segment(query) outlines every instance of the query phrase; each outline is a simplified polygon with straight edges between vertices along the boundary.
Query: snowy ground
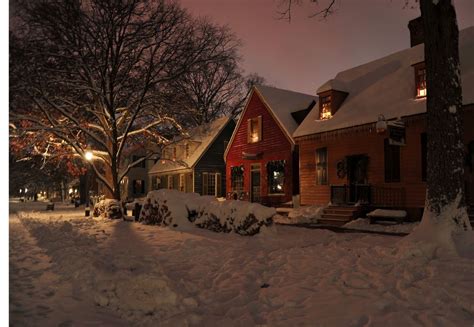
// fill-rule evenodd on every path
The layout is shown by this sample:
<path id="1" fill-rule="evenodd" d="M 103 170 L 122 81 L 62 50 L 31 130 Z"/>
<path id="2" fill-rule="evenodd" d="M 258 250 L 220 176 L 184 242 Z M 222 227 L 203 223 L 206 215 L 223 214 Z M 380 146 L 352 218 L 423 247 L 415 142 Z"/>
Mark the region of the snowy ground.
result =
<path id="1" fill-rule="evenodd" d="M 233 234 L 219 234 L 200 229 L 185 232 L 121 221 L 100 220 L 83 218 L 83 210 L 60 205 L 54 213 L 44 211 L 45 204 L 11 203 L 10 226 L 10 324 L 17 326 L 107 326 L 136 325 L 184 326 L 188 325 L 209 326 L 407 326 L 418 325 L 441 326 L 471 326 L 474 322 L 474 259 L 445 256 L 430 258 L 408 253 L 400 254 L 396 246 L 401 237 L 358 234 L 344 234 L 286 226 L 276 226 L 255 237 L 244 237 Z"/>

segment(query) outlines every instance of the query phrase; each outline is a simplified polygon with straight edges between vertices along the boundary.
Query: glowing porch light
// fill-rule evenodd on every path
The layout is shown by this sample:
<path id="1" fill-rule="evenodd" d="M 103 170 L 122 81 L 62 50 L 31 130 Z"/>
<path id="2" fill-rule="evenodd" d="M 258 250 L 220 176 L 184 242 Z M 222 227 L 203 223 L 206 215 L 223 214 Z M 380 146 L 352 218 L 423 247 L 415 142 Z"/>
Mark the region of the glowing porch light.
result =
<path id="1" fill-rule="evenodd" d="M 379 115 L 378 118 L 378 120 L 376 124 L 376 130 L 377 134 L 384 134 L 387 129 L 387 123 L 385 118 L 384 115 Z"/>

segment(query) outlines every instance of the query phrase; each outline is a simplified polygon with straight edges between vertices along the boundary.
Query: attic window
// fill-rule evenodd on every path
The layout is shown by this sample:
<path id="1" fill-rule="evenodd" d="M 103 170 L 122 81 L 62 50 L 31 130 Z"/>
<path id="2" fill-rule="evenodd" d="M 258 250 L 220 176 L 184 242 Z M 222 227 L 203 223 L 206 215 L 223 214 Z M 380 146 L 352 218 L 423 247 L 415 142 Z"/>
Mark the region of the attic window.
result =
<path id="1" fill-rule="evenodd" d="M 329 95 L 330 96 L 325 96 L 321 97 L 320 104 L 320 120 L 324 120 L 329 119 L 332 117 L 331 108 L 331 96 Z"/>
<path id="2" fill-rule="evenodd" d="M 254 118 L 248 119 L 248 124 L 247 139 L 248 143 L 255 143 L 261 141 L 262 137 L 262 118 L 263 117 L 259 116 Z"/>
<path id="3" fill-rule="evenodd" d="M 426 82 L 426 72 L 425 63 L 424 62 L 418 64 L 414 66 L 415 72 L 416 95 L 417 98 L 426 97 L 427 93 Z"/>

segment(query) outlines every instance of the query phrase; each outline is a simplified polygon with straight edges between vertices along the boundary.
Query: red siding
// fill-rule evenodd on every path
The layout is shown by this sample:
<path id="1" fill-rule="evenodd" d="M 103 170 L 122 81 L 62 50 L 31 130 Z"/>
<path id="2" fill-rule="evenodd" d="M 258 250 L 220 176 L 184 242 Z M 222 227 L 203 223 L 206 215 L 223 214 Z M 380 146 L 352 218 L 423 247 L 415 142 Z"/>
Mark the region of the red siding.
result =
<path id="1" fill-rule="evenodd" d="M 261 163 L 261 190 L 262 202 L 268 204 L 275 204 L 290 201 L 292 193 L 292 145 L 281 129 L 257 94 L 254 92 L 241 119 L 240 123 L 227 153 L 226 158 L 227 179 L 226 184 L 227 190 L 232 191 L 230 178 L 231 174 L 230 170 L 232 166 L 244 165 L 244 191 L 246 194 L 246 200 L 249 200 L 250 184 L 250 165 L 256 163 Z M 285 160 L 285 195 L 268 195 L 268 184 L 266 167 L 266 163 L 272 160 Z M 262 115 L 262 141 L 255 143 L 247 144 L 247 123 L 248 119 L 257 117 Z M 256 160 L 243 159 L 242 152 L 256 154 L 261 152 L 261 156 Z"/>
<path id="2" fill-rule="evenodd" d="M 424 207 L 426 183 L 422 181 L 421 152 L 421 135 L 426 129 L 426 115 L 409 119 L 406 124 L 406 145 L 400 148 L 400 183 L 384 183 L 384 139 L 387 135 L 377 135 L 373 127 L 354 131 L 347 130 L 337 134 L 322 136 L 318 138 L 314 137 L 308 137 L 295 140 L 300 148 L 300 177 L 301 205 L 320 204 L 327 204 L 330 200 L 330 185 L 348 184 L 347 177 L 341 178 L 337 177 L 336 164 L 347 156 L 363 154 L 367 155 L 369 159 L 367 175 L 369 184 L 386 187 L 403 187 L 405 192 L 405 208 L 420 208 Z M 327 146 L 328 160 L 328 185 L 316 185 L 315 150 Z M 474 129 L 469 127 L 474 125 L 474 106 L 467 106 L 464 111 L 465 145 L 474 140 Z M 473 172 L 466 171 L 466 181 L 474 182 Z"/>

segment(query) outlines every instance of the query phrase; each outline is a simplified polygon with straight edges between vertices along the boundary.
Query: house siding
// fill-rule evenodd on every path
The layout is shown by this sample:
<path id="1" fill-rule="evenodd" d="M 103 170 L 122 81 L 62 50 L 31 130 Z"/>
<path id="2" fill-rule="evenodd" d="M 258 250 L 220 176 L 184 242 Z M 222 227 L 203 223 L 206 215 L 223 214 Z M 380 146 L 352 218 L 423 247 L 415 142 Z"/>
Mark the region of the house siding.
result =
<path id="1" fill-rule="evenodd" d="M 292 153 L 292 145 L 285 133 L 280 127 L 266 107 L 258 95 L 254 91 L 248 103 L 240 124 L 229 147 L 226 157 L 226 186 L 228 199 L 232 197 L 231 178 L 231 167 L 243 165 L 244 169 L 244 193 L 241 199 L 250 200 L 250 191 L 251 165 L 259 163 L 261 165 L 260 186 L 261 202 L 265 204 L 272 205 L 290 201 L 292 198 L 292 190 L 293 186 L 292 179 L 293 170 Z M 285 160 L 285 171 L 284 194 L 280 195 L 268 195 L 268 181 L 266 165 L 271 160 Z M 257 117 L 262 116 L 262 140 L 255 143 L 247 143 L 247 123 L 248 119 Z M 243 158 L 243 153 L 260 154 L 257 158 L 252 160 Z"/>
<path id="2" fill-rule="evenodd" d="M 229 142 L 235 127 L 235 122 L 231 119 L 212 144 L 197 163 L 194 169 L 194 192 L 202 194 L 202 172 L 215 173 L 221 173 L 221 196 L 225 196 L 226 192 L 226 186 L 225 182 L 226 178 L 226 172 L 224 158 L 224 153 L 227 143 Z"/>
<path id="3" fill-rule="evenodd" d="M 426 189 L 426 182 L 422 181 L 421 134 L 426 132 L 426 114 L 404 118 L 406 129 L 406 145 L 400 147 L 400 182 L 392 183 L 385 183 L 384 172 L 384 139 L 389 135 L 378 135 L 373 124 L 358 128 L 342 130 L 336 132 L 302 137 L 295 139 L 300 149 L 300 179 L 301 205 L 311 205 L 315 204 L 326 205 L 331 201 L 331 185 L 337 185 L 348 184 L 348 177 L 340 178 L 337 175 L 336 163 L 350 155 L 367 155 L 369 159 L 367 173 L 369 185 L 387 188 L 398 188 L 404 191 L 403 207 L 408 209 L 413 219 L 420 218 L 424 205 Z M 316 185 L 316 174 L 315 153 L 317 148 L 327 147 L 328 159 L 328 185 Z M 474 105 L 464 106 L 464 127 L 465 131 L 464 140 L 466 145 L 474 139 Z M 468 185 L 472 184 L 474 180 L 472 172 L 466 169 L 466 180 Z"/>

